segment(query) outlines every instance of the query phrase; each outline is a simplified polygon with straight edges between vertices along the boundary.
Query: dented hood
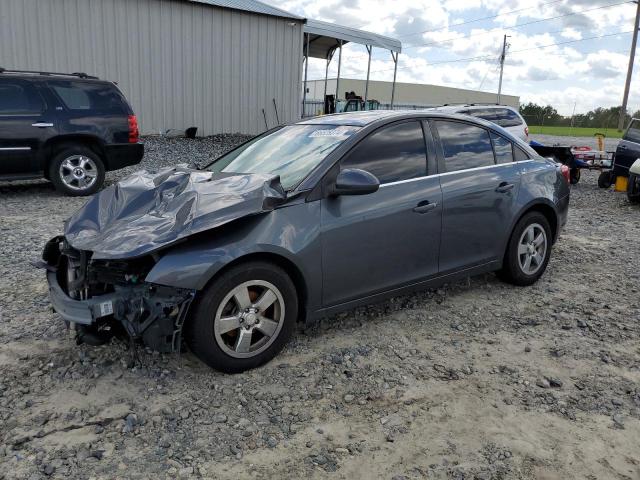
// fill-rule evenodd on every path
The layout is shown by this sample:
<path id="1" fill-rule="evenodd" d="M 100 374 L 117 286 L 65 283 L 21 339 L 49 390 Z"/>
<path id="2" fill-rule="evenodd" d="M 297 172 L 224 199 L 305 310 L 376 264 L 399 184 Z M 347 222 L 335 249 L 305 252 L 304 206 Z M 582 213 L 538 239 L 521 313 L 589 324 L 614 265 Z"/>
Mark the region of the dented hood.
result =
<path id="1" fill-rule="evenodd" d="M 269 211 L 285 201 L 286 195 L 277 175 L 263 174 L 237 174 L 215 173 L 190 169 L 184 164 L 154 172 L 140 171 L 106 188 L 94 196 L 65 223 L 65 236 L 68 243 L 76 249 L 92 251 L 95 259 L 129 258 L 144 255 L 194 234 L 217 227 L 239 218 Z"/>

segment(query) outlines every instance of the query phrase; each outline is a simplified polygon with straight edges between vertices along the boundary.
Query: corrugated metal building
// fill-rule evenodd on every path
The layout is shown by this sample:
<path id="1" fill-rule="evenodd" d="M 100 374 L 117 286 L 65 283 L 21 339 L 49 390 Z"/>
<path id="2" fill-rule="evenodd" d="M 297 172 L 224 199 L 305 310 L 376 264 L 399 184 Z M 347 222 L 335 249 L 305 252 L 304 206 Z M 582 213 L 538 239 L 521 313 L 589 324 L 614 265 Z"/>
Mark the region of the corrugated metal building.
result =
<path id="1" fill-rule="evenodd" d="M 146 134 L 197 126 L 199 135 L 236 132 L 254 134 L 265 130 L 264 109 L 269 127 L 276 126 L 275 101 L 280 122 L 295 121 L 300 113 L 303 18 L 253 0 L 0 0 L 0 68 L 63 72 L 83 72 L 117 82 L 132 104 L 139 118 L 142 133 Z"/>
<path id="2" fill-rule="evenodd" d="M 426 84 L 403 83 L 397 82 L 395 90 L 395 100 L 397 108 L 407 105 L 432 106 L 447 104 L 464 103 L 497 103 L 497 93 Z M 391 102 L 392 83 L 387 81 L 375 81 L 371 80 L 368 95 L 370 99 L 375 99 L 384 104 Z M 365 80 L 342 78 L 340 84 L 339 98 L 344 98 L 344 93 L 354 91 L 357 95 L 364 96 L 365 88 Z M 308 90 L 306 98 L 310 100 L 323 101 L 325 85 L 323 79 L 308 81 L 307 86 Z M 519 108 L 519 96 L 501 94 L 501 104 Z M 327 80 L 327 93 L 334 94 L 336 89 L 336 78 Z"/>

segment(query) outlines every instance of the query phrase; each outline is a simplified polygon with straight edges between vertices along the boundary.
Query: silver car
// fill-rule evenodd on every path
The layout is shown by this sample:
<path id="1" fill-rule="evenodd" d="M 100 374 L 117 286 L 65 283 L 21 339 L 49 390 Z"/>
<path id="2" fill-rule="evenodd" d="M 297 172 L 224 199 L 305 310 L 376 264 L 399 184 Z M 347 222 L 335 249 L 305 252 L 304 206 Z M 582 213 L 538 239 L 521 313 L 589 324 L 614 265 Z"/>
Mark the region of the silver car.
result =
<path id="1" fill-rule="evenodd" d="M 467 104 L 463 105 L 447 105 L 432 109 L 444 113 L 454 113 L 467 115 L 489 121 L 503 128 L 515 137 L 527 142 L 529 141 L 529 128 L 525 120 L 520 114 L 517 109 L 509 106 L 503 105 L 473 104 Z"/>
<path id="2" fill-rule="evenodd" d="M 275 356 L 290 338 L 298 321 L 310 322 L 339 311 L 493 270 L 505 281 L 522 286 L 533 284 L 545 271 L 553 245 L 568 216 L 569 187 L 560 165 L 539 156 L 526 144 L 494 124 L 464 116 L 438 113 L 373 111 L 323 116 L 274 129 L 245 143 L 199 171 L 180 166 L 155 172 L 141 171 L 100 192 L 66 222 L 64 234 L 49 241 L 43 253 L 53 308 L 77 331 L 78 340 L 97 345 L 117 332 L 160 352 L 180 349 L 183 338 L 192 351 L 211 367 L 227 372 L 238 372 L 261 365 Z"/>

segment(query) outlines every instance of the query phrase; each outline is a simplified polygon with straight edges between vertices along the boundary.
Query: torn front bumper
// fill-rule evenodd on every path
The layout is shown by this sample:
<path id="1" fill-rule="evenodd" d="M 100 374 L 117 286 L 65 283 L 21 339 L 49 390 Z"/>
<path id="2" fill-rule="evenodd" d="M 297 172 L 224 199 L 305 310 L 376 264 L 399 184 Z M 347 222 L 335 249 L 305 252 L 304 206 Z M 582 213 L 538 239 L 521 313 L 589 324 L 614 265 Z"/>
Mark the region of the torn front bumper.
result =
<path id="1" fill-rule="evenodd" d="M 91 325 L 95 323 L 100 319 L 113 314 L 113 306 L 122 300 L 121 294 L 115 293 L 106 294 L 85 300 L 76 300 L 68 296 L 63 290 L 59 284 L 56 272 L 49 270 L 47 273 L 47 279 L 49 286 L 49 291 L 50 301 L 54 310 L 65 320 L 76 324 L 87 325 Z"/>
<path id="2" fill-rule="evenodd" d="M 63 244 L 63 240 L 58 237 L 50 241 L 43 257 L 46 260 L 38 265 L 47 269 L 50 301 L 53 308 L 65 321 L 80 327 L 84 331 L 101 331 L 117 322 L 131 339 L 142 342 L 151 349 L 163 352 L 179 350 L 182 330 L 189 307 L 195 295 L 195 290 L 176 288 L 158 285 L 142 281 L 135 284 L 100 284 L 101 291 L 98 293 L 91 281 L 91 266 L 86 255 L 82 256 L 82 261 L 77 269 L 85 271 L 80 277 L 81 290 L 70 290 L 69 282 L 65 283 L 69 261 L 64 259 L 65 254 L 51 255 L 56 250 L 55 246 Z"/>

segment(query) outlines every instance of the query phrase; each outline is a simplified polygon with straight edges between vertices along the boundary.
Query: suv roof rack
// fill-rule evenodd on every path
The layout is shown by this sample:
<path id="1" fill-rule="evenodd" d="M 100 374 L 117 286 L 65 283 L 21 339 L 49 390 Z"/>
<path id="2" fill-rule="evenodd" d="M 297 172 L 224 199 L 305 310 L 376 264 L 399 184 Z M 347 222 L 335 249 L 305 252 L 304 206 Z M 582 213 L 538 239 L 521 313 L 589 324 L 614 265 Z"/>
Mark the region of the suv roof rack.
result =
<path id="1" fill-rule="evenodd" d="M 496 102 L 492 102 L 494 103 L 472 103 L 466 104 L 469 106 L 505 106 Z"/>
<path id="2" fill-rule="evenodd" d="M 40 71 L 18 70 L 11 70 L 0 67 L 0 74 L 6 73 L 15 74 L 28 74 L 32 75 L 55 76 L 69 76 L 76 77 L 84 79 L 100 79 L 95 76 L 91 76 L 87 74 L 82 72 L 66 73 L 50 72 Z"/>

